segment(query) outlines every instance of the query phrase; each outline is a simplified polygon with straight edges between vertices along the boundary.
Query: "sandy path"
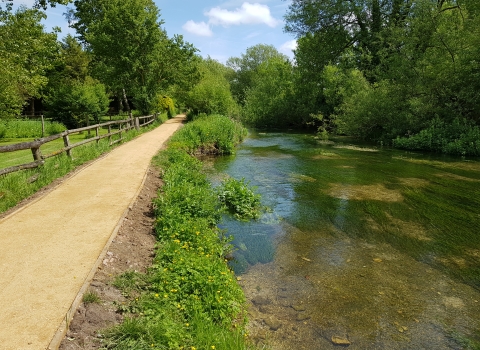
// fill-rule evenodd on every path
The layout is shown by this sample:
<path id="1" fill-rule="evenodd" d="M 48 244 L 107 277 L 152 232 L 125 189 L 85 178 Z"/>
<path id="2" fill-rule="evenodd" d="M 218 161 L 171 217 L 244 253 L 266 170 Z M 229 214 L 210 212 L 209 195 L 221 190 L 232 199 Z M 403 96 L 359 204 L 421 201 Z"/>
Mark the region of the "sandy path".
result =
<path id="1" fill-rule="evenodd" d="M 163 144 L 181 125 L 182 118 L 177 117 L 155 129 L 117 148 L 104 157 L 78 172 L 51 192 L 0 220 L 0 349 L 36 349 L 46 349 L 57 344 L 51 340 L 60 336 L 57 331 L 64 328 L 67 316 L 79 301 L 82 290 L 91 277 L 106 250 L 106 246 L 113 237 L 124 214 L 139 192 L 152 157 L 156 154 Z"/>

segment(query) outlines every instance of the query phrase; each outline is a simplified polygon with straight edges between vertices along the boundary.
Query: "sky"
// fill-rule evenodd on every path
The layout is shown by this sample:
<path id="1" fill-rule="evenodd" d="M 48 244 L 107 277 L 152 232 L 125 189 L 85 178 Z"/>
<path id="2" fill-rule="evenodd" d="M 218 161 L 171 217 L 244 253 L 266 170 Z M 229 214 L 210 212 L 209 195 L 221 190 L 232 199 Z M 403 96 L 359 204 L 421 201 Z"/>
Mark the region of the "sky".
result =
<path id="1" fill-rule="evenodd" d="M 292 58 L 296 43 L 293 36 L 284 32 L 284 16 L 291 0 L 159 0 L 154 0 L 161 13 L 161 18 L 164 22 L 163 27 L 171 38 L 175 34 L 183 35 L 184 39 L 200 50 L 199 54 L 205 57 L 210 57 L 224 63 L 231 57 L 239 57 L 246 52 L 246 49 L 258 44 L 266 44 L 275 46 L 279 52 L 283 53 Z M 63 32 L 59 35 L 59 39 L 69 34 L 75 34 L 68 24 L 63 15 L 66 11 L 66 6 L 59 6 L 47 9 L 47 20 L 43 21 L 47 31 L 56 26 L 60 27 Z M 34 0 L 20 0 L 13 2 L 32 6 Z"/>

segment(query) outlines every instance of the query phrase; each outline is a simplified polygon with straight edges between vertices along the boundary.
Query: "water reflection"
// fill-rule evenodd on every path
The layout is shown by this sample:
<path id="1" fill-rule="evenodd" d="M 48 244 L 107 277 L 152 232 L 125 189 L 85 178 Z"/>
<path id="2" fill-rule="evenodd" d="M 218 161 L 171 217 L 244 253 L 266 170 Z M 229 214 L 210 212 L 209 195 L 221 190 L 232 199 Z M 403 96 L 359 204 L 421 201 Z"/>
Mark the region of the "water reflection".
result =
<path id="1" fill-rule="evenodd" d="M 226 218 L 222 225 L 235 236 L 237 273 L 246 272 L 240 277 L 245 293 L 252 304 L 250 309 L 251 333 L 257 341 L 270 344 L 274 349 L 329 349 L 344 345 L 354 349 L 455 349 L 480 348 L 480 234 L 479 194 L 480 163 L 429 159 L 394 151 L 371 152 L 371 148 L 318 144 L 310 135 L 273 134 L 254 135 L 242 145 L 236 157 L 219 159 L 215 163 L 216 172 L 239 178 L 244 177 L 257 187 L 265 203 L 273 210 L 258 222 L 240 223 Z"/>

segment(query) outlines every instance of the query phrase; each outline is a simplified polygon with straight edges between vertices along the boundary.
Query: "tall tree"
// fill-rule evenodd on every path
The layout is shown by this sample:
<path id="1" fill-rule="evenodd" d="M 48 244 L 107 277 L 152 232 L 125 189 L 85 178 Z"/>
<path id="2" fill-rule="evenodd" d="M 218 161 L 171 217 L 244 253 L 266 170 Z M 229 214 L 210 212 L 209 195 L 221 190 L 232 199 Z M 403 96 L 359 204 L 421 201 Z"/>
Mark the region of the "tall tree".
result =
<path id="1" fill-rule="evenodd" d="M 371 80 L 375 80 L 374 71 L 380 61 L 379 52 L 383 46 L 384 36 L 387 28 L 400 25 L 408 15 L 412 4 L 412 0 L 391 0 L 387 1 L 375 0 L 311 0 L 307 1 L 301 0 L 293 0 L 285 17 L 286 21 L 285 30 L 293 34 L 298 38 L 309 36 L 309 40 L 303 44 L 311 43 L 316 47 L 321 49 L 319 54 L 320 64 L 336 63 L 347 50 L 355 54 L 355 61 L 358 66 Z"/>
<path id="2" fill-rule="evenodd" d="M 229 73 L 229 69 L 221 63 L 210 58 L 201 60 L 199 65 L 202 78 L 189 92 L 186 101 L 187 106 L 193 110 L 195 114 L 203 113 L 210 114 L 220 114 L 233 117 L 237 116 L 238 112 L 237 105 L 231 94 L 230 85 L 227 76 Z"/>
<path id="3" fill-rule="evenodd" d="M 272 58 L 286 59 L 286 56 L 278 52 L 276 48 L 272 45 L 258 44 L 247 49 L 246 52 L 239 57 L 232 57 L 227 60 L 226 65 L 232 69 L 232 73 L 230 77 L 232 92 L 238 103 L 244 104 L 247 90 L 251 87 L 255 79 L 258 67 L 264 62 L 265 62 Z"/>
<path id="4" fill-rule="evenodd" d="M 58 54 L 58 46 L 55 33 L 47 33 L 40 21 L 45 18 L 45 14 L 38 10 L 21 7 L 15 12 L 8 10 L 0 11 L 0 57 L 0 117 L 10 117 L 19 114 L 28 99 L 40 96 L 42 88 L 47 84 L 46 72 L 50 69 Z"/>
<path id="5" fill-rule="evenodd" d="M 159 18 L 160 13 L 152 0 L 76 0 L 75 5 L 75 10 L 70 11 L 69 16 L 73 27 L 77 30 L 79 37 L 93 54 L 94 76 L 106 83 L 111 90 L 118 95 L 124 88 L 129 96 L 133 96 L 136 107 L 144 112 L 148 112 L 150 104 L 160 90 L 177 80 L 181 80 L 175 68 L 180 68 L 181 64 L 189 65 L 190 61 L 194 60 L 195 48 L 186 42 L 180 37 L 169 39 L 166 33 L 161 27 L 162 22 Z M 193 74 L 190 69 L 178 70 L 187 74 Z"/>

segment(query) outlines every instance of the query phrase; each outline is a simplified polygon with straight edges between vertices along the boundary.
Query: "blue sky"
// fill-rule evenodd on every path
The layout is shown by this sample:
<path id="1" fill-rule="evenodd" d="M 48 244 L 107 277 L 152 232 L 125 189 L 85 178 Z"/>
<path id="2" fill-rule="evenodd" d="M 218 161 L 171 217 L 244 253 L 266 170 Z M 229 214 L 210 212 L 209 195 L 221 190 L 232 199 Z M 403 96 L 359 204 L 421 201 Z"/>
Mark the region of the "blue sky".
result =
<path id="1" fill-rule="evenodd" d="M 294 38 L 283 31 L 283 17 L 288 7 L 290 0 L 254 0 L 250 1 L 240 0 L 154 0 L 161 13 L 161 19 L 165 22 L 163 26 L 169 35 L 180 34 L 184 36 L 185 40 L 191 43 L 200 50 L 200 54 L 205 57 L 209 56 L 223 63 L 230 57 L 239 57 L 249 47 L 259 44 L 269 44 L 274 46 L 281 52 L 293 58 L 292 50 L 295 46 Z M 47 10 L 48 19 L 44 23 L 48 31 L 54 26 L 59 26 L 62 30 L 62 36 L 72 32 L 62 14 L 67 10 L 64 6 L 58 6 Z M 31 6 L 35 0 L 19 0 L 18 2 Z"/>

